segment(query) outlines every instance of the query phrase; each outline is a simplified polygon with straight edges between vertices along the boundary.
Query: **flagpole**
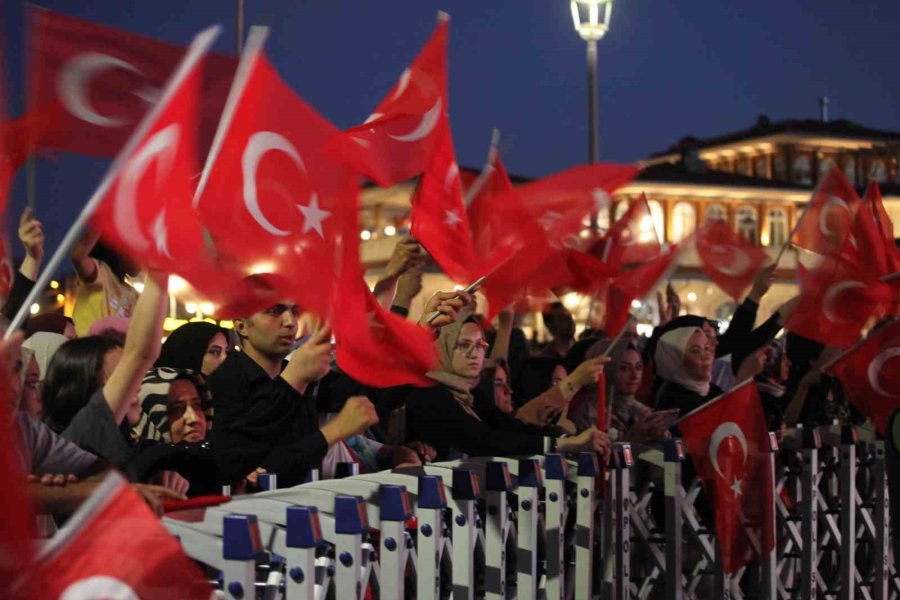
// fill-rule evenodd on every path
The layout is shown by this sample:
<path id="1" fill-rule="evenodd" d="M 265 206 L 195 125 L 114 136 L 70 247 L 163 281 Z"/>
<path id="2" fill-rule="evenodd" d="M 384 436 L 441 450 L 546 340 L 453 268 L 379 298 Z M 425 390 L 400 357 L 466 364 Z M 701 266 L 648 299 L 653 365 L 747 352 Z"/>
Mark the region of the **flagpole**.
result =
<path id="1" fill-rule="evenodd" d="M 213 42 L 219 31 L 218 25 L 207 29 L 197 35 L 174 73 L 168 80 L 162 98 L 146 115 L 134 131 L 110 166 L 94 193 L 85 205 L 42 271 L 6 330 L 3 338 L 8 340 L 24 323 L 30 310 L 30 306 L 38 299 L 63 261 L 81 237 L 88 223 L 114 183 L 120 170 L 145 136 L 174 92 L 188 74 L 188 70 Z"/>
<path id="2" fill-rule="evenodd" d="M 468 207 L 481 191 L 489 178 L 495 169 L 493 164 L 498 151 L 498 147 L 500 135 L 500 131 L 494 127 L 492 133 L 491 140 L 485 165 L 475 180 L 466 192 L 464 199 L 464 206 Z"/>

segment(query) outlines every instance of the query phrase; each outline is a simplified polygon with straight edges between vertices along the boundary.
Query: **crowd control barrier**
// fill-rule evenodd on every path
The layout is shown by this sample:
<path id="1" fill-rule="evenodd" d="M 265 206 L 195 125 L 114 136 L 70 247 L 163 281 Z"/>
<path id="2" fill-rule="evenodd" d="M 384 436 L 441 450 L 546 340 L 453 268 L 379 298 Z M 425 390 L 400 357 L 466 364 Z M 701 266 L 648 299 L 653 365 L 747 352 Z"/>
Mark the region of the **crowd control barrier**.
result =
<path id="1" fill-rule="evenodd" d="M 165 515 L 164 523 L 191 557 L 205 567 L 221 596 L 228 599 L 455 599 L 676 599 L 733 598 L 875 600 L 900 599 L 900 586 L 891 551 L 884 441 L 869 439 L 852 427 L 789 430 L 779 447 L 771 433 L 776 549 L 732 574 L 723 573 L 715 531 L 699 481 L 683 482 L 682 469 L 688 458 L 680 439 L 653 446 L 614 444 L 608 465 L 601 465 L 591 452 L 567 457 L 558 454 L 521 458 L 476 458 L 362 475 L 348 465 L 341 479 L 311 481 L 289 489 L 277 489 L 277 476 L 261 477 L 262 492 L 234 498 L 216 507 Z"/>

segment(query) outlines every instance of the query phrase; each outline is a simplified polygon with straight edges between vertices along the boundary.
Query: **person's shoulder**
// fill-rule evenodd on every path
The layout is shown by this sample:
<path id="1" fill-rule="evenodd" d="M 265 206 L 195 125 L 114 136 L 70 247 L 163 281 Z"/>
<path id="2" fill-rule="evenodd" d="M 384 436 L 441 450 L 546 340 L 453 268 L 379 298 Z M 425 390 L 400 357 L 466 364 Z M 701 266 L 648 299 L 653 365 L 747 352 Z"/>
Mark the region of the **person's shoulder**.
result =
<path id="1" fill-rule="evenodd" d="M 230 383 L 239 379 L 241 373 L 245 371 L 248 367 L 244 361 L 252 361 L 242 353 L 244 352 L 236 351 L 227 353 L 225 360 L 206 378 L 208 386 L 214 386 L 223 383 Z"/>

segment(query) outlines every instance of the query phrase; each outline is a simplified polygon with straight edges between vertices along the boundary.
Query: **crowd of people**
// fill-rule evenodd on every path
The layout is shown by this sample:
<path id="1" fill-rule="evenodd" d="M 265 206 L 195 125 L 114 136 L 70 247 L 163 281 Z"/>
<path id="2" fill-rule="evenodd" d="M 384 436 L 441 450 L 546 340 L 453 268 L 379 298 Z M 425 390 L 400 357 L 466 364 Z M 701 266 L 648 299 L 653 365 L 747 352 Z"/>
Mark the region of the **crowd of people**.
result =
<path id="1" fill-rule="evenodd" d="M 259 473 L 277 473 L 280 487 L 303 483 L 314 469 L 331 478 L 340 463 L 354 462 L 365 472 L 463 456 L 531 455 L 552 452 L 594 451 L 605 458 L 612 442 L 655 443 L 677 433 L 677 419 L 749 378 L 756 380 L 770 431 L 784 431 L 786 411 L 802 423 L 861 420 L 846 402 L 836 381 L 822 374 L 810 382 L 809 370 L 824 347 L 791 334 L 778 337 L 796 302 L 790 300 L 757 327 L 758 305 L 773 283 L 773 267 L 762 271 L 722 332 L 717 321 L 684 313 L 671 286 L 658 297 L 660 320 L 649 339 L 638 335 L 633 321 L 612 341 L 602 330 L 586 328 L 577 339 L 575 319 L 561 303 L 548 304 L 541 316 L 551 339 L 542 345 L 525 337 L 510 306 L 491 324 L 477 314 L 473 296 L 464 292 L 438 292 L 427 301 L 424 314 L 439 314 L 425 326 L 432 328 L 440 363 L 425 375 L 434 385 L 372 388 L 352 379 L 335 364 L 330 327 L 326 325 L 305 336 L 299 330 L 300 306 L 286 298 L 261 311 L 234 319 L 232 331 L 207 322 L 189 322 L 163 338 L 163 322 L 168 303 L 166 274 L 146 273 L 141 294 L 125 281 L 138 270 L 101 246 L 96 236 L 88 233 L 71 254 L 79 284 L 73 318 L 49 313 L 30 317 L 24 331 L 3 344 L 3 352 L 10 368 L 9 395 L 18 436 L 18 453 L 41 513 L 64 519 L 87 497 L 110 468 L 124 472 L 149 503 L 217 493 L 227 484 L 233 494 L 255 491 Z M 402 240 L 374 293 L 387 307 L 406 318 L 411 299 L 420 292 L 425 252 L 414 240 Z M 26 209 L 18 232 L 26 254 L 2 310 L 7 319 L 15 314 L 34 281 L 44 252 L 41 225 Z M 607 423 L 598 423 L 598 376 L 602 371 L 607 387 Z"/>

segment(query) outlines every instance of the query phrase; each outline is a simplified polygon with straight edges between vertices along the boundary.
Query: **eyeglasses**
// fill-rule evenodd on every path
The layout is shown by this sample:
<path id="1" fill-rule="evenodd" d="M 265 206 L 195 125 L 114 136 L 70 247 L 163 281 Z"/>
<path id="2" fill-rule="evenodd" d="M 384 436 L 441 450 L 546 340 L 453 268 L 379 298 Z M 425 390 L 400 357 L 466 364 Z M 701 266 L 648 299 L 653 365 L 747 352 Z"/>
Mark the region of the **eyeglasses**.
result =
<path id="1" fill-rule="evenodd" d="M 473 341 L 464 340 L 464 341 L 457 342 L 455 348 L 461 352 L 462 354 L 467 356 L 471 354 L 474 349 L 476 353 L 485 353 L 489 345 L 488 343 L 483 340 Z"/>

